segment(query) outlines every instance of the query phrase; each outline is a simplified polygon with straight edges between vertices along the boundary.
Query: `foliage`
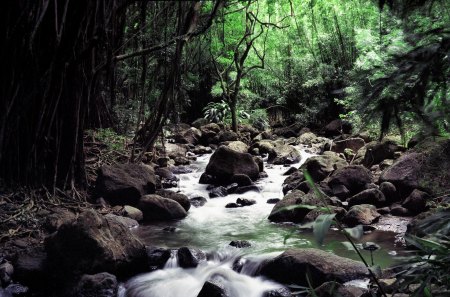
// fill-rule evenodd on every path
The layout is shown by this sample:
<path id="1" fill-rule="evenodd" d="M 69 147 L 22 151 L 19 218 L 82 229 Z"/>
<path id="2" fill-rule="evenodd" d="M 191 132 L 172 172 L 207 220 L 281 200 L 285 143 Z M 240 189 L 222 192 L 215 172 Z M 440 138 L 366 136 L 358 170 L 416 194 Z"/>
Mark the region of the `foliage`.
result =
<path id="1" fill-rule="evenodd" d="M 410 257 L 407 261 L 400 265 L 401 272 L 397 276 L 398 280 L 399 290 L 406 291 L 411 288 L 411 285 L 418 285 L 413 291 L 411 296 L 447 296 L 450 292 L 450 239 L 444 236 L 440 236 L 433 239 L 424 239 L 414 236 L 406 237 L 407 242 L 417 248 L 418 252 L 416 256 Z"/>
<path id="2" fill-rule="evenodd" d="M 212 102 L 208 103 L 206 107 L 203 110 L 205 119 L 215 123 L 224 122 L 229 119 L 230 108 L 228 104 L 224 101 L 222 100 L 219 102 Z"/>
<path id="3" fill-rule="evenodd" d="M 99 129 L 91 130 L 86 131 L 86 134 L 93 138 L 92 139 L 96 140 L 103 144 L 107 145 L 110 150 L 117 151 L 122 152 L 120 151 L 125 151 L 126 147 L 127 139 L 125 136 L 117 134 L 113 129 L 109 128 L 104 129 L 100 128 Z"/>

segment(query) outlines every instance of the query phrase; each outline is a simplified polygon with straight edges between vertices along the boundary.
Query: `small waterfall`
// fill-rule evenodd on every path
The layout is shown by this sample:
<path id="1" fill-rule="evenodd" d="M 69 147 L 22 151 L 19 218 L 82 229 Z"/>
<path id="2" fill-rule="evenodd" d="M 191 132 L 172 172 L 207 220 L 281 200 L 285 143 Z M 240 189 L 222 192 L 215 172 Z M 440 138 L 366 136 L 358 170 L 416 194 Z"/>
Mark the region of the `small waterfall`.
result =
<path id="1" fill-rule="evenodd" d="M 178 255 L 177 250 L 171 250 L 171 255 L 169 259 L 167 261 L 164 267 L 165 269 L 168 268 L 175 268 L 179 267 L 178 260 Z"/>

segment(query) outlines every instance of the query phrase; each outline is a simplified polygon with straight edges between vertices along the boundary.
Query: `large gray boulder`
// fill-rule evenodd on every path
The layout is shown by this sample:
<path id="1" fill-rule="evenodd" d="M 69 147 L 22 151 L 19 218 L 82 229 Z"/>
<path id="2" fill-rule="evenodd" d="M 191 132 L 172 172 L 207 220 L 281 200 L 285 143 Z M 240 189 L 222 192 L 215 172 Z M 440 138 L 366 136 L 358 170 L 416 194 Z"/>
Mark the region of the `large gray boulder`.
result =
<path id="1" fill-rule="evenodd" d="M 248 176 L 253 180 L 256 180 L 259 176 L 259 167 L 250 154 L 246 153 L 240 153 L 233 150 L 226 146 L 220 146 L 211 157 L 209 162 L 205 170 L 204 175 L 208 175 L 212 177 L 212 181 L 217 184 L 228 184 L 233 176 L 237 174 L 244 174 Z"/>
<path id="2" fill-rule="evenodd" d="M 333 172 L 327 184 L 332 188 L 336 186 L 341 185 L 345 186 L 349 191 L 349 195 L 354 195 L 361 191 L 365 188 L 367 184 L 371 183 L 373 178 L 371 173 L 368 169 L 363 166 L 359 165 L 351 165 L 342 167 Z"/>
<path id="3" fill-rule="evenodd" d="M 167 198 L 173 200 L 177 202 L 187 211 L 190 209 L 191 205 L 191 204 L 188 197 L 185 195 L 181 193 L 176 192 L 169 190 L 163 189 L 161 189 L 156 191 L 156 194 L 164 198 Z"/>
<path id="4" fill-rule="evenodd" d="M 161 196 L 152 194 L 154 195 L 148 195 L 142 196 L 137 207 L 143 212 L 144 220 L 149 221 L 167 220 L 180 219 L 186 217 L 187 213 L 185 209 L 176 201 L 171 199 L 161 197 Z"/>
<path id="5" fill-rule="evenodd" d="M 341 158 L 336 154 L 332 152 L 328 152 L 318 156 L 314 156 L 308 159 L 301 167 L 301 169 L 306 169 L 314 180 L 315 182 L 319 182 L 323 180 L 330 175 L 337 169 L 344 167 L 348 165 L 347 161 Z"/>
<path id="6" fill-rule="evenodd" d="M 370 188 L 363 191 L 355 195 L 348 199 L 347 200 L 349 206 L 364 204 L 369 204 L 374 205 L 378 207 L 381 207 L 386 205 L 386 199 L 383 193 L 378 189 L 374 188 Z"/>
<path id="7" fill-rule="evenodd" d="M 370 204 L 363 204 L 357 205 L 352 206 L 343 218 L 343 222 L 349 226 L 349 227 L 353 227 L 357 225 L 369 225 L 375 222 L 377 222 L 381 215 L 377 211 L 375 206 Z"/>
<path id="8" fill-rule="evenodd" d="M 98 172 L 98 176 L 96 182 L 96 195 L 105 199 L 113 205 L 136 205 L 142 195 L 154 193 L 156 186 L 156 180 L 154 172 L 152 168 L 146 165 L 138 164 L 122 164 L 118 165 L 106 165 L 101 167 Z"/>
<path id="9" fill-rule="evenodd" d="M 316 287 L 327 281 L 336 281 L 341 283 L 356 279 L 361 279 L 368 276 L 368 269 L 360 262 L 341 257 L 325 251 L 311 248 L 293 249 L 288 250 L 279 256 L 263 264 L 261 268 L 261 274 L 281 283 L 288 284 L 295 284 L 303 286 L 311 286 Z M 308 283 L 307 276 L 311 283 Z"/>
<path id="10" fill-rule="evenodd" d="M 290 145 L 283 144 L 281 145 L 276 145 L 273 149 L 269 154 L 268 159 L 268 163 L 281 165 L 286 164 L 291 164 L 299 162 L 301 160 L 301 156 L 299 152 L 292 146 Z"/>
<path id="11" fill-rule="evenodd" d="M 108 272 L 117 275 L 130 275 L 143 271 L 146 267 L 146 252 L 144 244 L 123 224 L 114 219 L 100 215 L 93 210 L 86 210 L 75 220 L 63 224 L 56 233 L 49 237 L 45 241 L 45 247 L 47 252 L 49 265 L 56 276 L 59 274 L 65 277 L 68 275 L 75 275 L 90 274 L 102 272 Z"/>

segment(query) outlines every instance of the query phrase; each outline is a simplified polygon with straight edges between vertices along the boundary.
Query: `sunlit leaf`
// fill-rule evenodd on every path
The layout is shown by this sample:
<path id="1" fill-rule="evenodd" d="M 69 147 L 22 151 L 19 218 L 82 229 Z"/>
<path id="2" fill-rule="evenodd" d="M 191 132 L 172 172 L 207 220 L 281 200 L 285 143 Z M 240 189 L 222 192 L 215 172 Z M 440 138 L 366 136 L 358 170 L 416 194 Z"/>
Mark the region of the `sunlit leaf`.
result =
<path id="1" fill-rule="evenodd" d="M 317 217 L 314 223 L 313 230 L 314 235 L 317 242 L 321 245 L 322 245 L 326 234 L 328 231 L 336 214 L 322 214 Z"/>

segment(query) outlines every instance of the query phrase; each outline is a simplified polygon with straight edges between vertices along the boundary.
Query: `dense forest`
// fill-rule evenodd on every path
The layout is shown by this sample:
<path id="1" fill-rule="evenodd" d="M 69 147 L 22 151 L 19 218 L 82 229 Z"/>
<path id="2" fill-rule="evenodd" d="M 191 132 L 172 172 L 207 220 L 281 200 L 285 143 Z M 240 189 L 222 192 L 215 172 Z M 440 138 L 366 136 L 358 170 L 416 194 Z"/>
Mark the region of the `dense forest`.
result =
<path id="1" fill-rule="evenodd" d="M 1 40 L 0 135 L 0 296 L 112 296 L 129 297 L 160 296 L 172 297 L 189 296 L 445 296 L 449 295 L 450 204 L 450 2 L 443 0 L 256 0 L 174 1 L 118 0 L 7 0 L 0 3 Z M 206 258 L 219 266 L 230 261 L 232 265 L 221 281 L 197 271 Z M 366 287 L 350 293 L 346 282 L 368 278 Z M 233 248 L 250 248 L 248 253 L 224 253 L 222 241 L 231 241 Z M 350 244 L 351 253 L 325 244 L 332 239 Z M 270 252 L 281 252 L 274 258 L 257 261 L 253 270 L 245 265 Z M 188 276 L 199 282 L 196 287 L 170 281 Z M 251 225 L 253 230 L 242 236 L 238 231 Z M 207 215 L 218 217 L 208 227 Z M 224 208 L 229 215 L 220 226 Z M 188 286 L 192 292 L 185 296 L 182 287 Z M 308 245 L 300 246 L 298 240 L 308 240 Z M 318 257 L 329 262 L 316 264 Z M 379 264 L 373 264 L 377 252 Z M 313 229 L 305 235 L 303 229 Z"/>

